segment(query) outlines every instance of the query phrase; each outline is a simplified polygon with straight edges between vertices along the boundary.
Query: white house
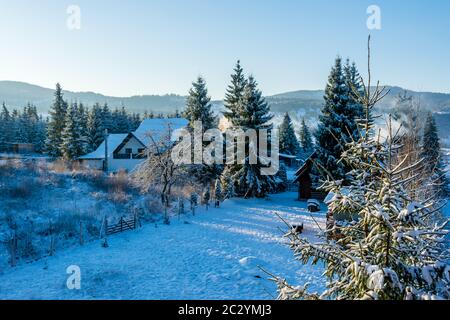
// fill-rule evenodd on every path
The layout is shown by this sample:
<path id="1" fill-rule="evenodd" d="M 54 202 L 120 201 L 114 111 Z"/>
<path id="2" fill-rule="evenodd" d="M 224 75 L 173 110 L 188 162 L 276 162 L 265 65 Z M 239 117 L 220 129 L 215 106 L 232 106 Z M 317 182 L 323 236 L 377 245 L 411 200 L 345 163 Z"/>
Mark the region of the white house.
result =
<path id="1" fill-rule="evenodd" d="M 116 172 L 120 170 L 124 170 L 130 172 L 134 170 L 145 158 L 145 149 L 150 143 L 150 134 L 153 139 L 157 140 L 164 136 L 169 127 L 173 130 L 178 130 L 187 126 L 188 122 L 186 119 L 178 118 L 171 118 L 169 119 L 148 119 L 144 120 L 136 131 L 126 134 L 110 134 L 107 139 L 107 143 L 103 142 L 95 151 L 80 157 L 78 159 L 82 165 L 88 168 L 102 170 L 107 166 L 107 170 L 111 172 Z M 107 146 L 107 161 L 105 161 L 105 146 Z"/>

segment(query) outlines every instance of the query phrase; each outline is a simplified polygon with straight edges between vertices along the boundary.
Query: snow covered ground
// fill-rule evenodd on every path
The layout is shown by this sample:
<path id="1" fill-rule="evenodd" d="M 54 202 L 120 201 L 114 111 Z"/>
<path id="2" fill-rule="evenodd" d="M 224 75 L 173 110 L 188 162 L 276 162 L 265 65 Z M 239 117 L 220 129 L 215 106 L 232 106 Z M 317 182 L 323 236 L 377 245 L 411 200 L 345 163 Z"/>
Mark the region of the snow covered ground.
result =
<path id="1" fill-rule="evenodd" d="M 274 274 L 286 277 L 291 284 L 311 283 L 311 289 L 323 289 L 324 283 L 322 266 L 303 265 L 293 259 L 293 255 L 283 239 L 281 230 L 286 228 L 276 213 L 293 224 L 305 223 L 304 236 L 314 240 L 319 229 L 317 223 L 323 228 L 325 221 L 325 208 L 312 216 L 306 210 L 306 203 L 295 201 L 296 193 L 286 193 L 272 196 L 270 200 L 229 200 L 218 209 L 199 209 L 196 216 L 183 216 L 179 222 L 175 217 L 170 226 L 149 224 L 138 230 L 109 237 L 109 248 L 102 248 L 98 240 L 81 247 L 70 248 L 59 251 L 56 256 L 3 271 L 0 275 L 0 299 L 272 299 L 276 297 L 276 287 L 258 267 L 260 266 Z M 78 265 L 81 270 L 81 290 L 69 290 L 66 285 L 67 277 L 66 270 L 69 265 Z"/>

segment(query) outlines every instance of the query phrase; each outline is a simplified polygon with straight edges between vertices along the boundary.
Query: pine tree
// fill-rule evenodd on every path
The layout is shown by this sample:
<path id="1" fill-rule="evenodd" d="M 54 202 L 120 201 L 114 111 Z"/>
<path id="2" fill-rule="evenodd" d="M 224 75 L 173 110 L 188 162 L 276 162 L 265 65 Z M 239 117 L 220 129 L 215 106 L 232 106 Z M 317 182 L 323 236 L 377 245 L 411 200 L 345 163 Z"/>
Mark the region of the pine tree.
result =
<path id="1" fill-rule="evenodd" d="M 104 130 L 102 117 L 103 113 L 101 106 L 97 102 L 92 108 L 88 115 L 87 130 L 87 134 L 88 148 L 87 152 L 91 152 L 97 149 L 100 145 L 104 139 Z"/>
<path id="2" fill-rule="evenodd" d="M 358 101 L 358 97 L 363 94 L 362 89 L 361 77 L 354 62 L 350 64 L 349 59 L 347 59 L 346 64 L 344 68 L 344 75 L 347 92 L 348 100 L 349 98 L 348 104 L 349 112 L 350 116 L 354 118 L 355 122 L 358 122 L 358 120 L 363 120 L 365 116 L 364 113 L 364 108 L 362 104 Z M 349 126 L 349 129 L 354 129 L 353 133 L 353 138 L 358 139 L 359 135 L 357 130 L 357 126 Z"/>
<path id="3" fill-rule="evenodd" d="M 297 155 L 300 150 L 300 146 L 293 127 L 292 121 L 288 113 L 286 111 L 283 121 L 279 127 L 279 152 L 284 154 L 291 155 Z"/>
<path id="4" fill-rule="evenodd" d="M 68 109 L 66 114 L 66 118 L 65 125 L 62 135 L 62 142 L 61 149 L 63 157 L 67 160 L 77 159 L 76 158 L 83 154 L 84 150 L 83 151 L 84 141 L 82 135 L 80 123 L 79 112 L 77 103 L 72 103 Z"/>
<path id="5" fill-rule="evenodd" d="M 194 122 L 201 121 L 204 131 L 215 127 L 217 122 L 215 117 L 211 109 L 211 99 L 208 95 L 206 84 L 203 78 L 199 76 L 196 81 L 192 83 L 192 88 L 190 89 L 186 104 L 186 108 L 184 112 L 184 116 L 189 122 L 189 127 L 193 129 Z"/>
<path id="6" fill-rule="evenodd" d="M 202 133 L 210 129 L 215 128 L 217 124 L 217 120 L 211 109 L 211 99 L 208 95 L 206 84 L 202 77 L 198 77 L 196 81 L 192 83 L 192 87 L 187 98 L 186 107 L 184 114 L 184 117 L 189 121 L 189 125 L 190 130 L 194 130 L 194 126 L 195 122 L 200 121 L 202 125 Z M 189 167 L 189 171 L 196 179 L 200 183 L 204 185 L 208 185 L 213 181 L 219 177 L 223 169 L 221 165 L 214 164 L 210 165 L 200 164 L 194 164 Z M 205 147 L 208 143 L 204 142 Z"/>
<path id="7" fill-rule="evenodd" d="M 300 138 L 300 143 L 301 149 L 305 154 L 310 152 L 312 151 L 314 146 L 313 143 L 311 134 L 309 129 L 307 125 L 306 124 L 304 117 L 302 120 L 299 134 Z"/>
<path id="8" fill-rule="evenodd" d="M 223 200 L 222 194 L 222 190 L 220 181 L 218 178 L 215 182 L 214 196 L 216 201 L 220 201 L 219 202 Z"/>
<path id="9" fill-rule="evenodd" d="M 64 129 L 66 116 L 67 106 L 67 102 L 63 98 L 62 88 L 59 83 L 56 86 L 54 97 L 54 101 L 50 111 L 50 121 L 48 125 L 47 133 L 46 148 L 47 152 L 50 156 L 57 157 L 62 155 L 61 145 L 62 147 L 62 133 Z"/>
<path id="10" fill-rule="evenodd" d="M 234 197 L 235 195 L 234 189 L 234 185 L 229 168 L 227 167 L 226 167 L 223 172 L 220 179 L 222 187 L 223 193 L 223 198 L 225 199 L 229 199 Z"/>
<path id="11" fill-rule="evenodd" d="M 393 160 L 398 148 L 398 139 L 392 127 L 392 121 L 388 121 L 388 134 L 386 140 L 372 134 L 372 126 L 371 110 L 385 95 L 384 90 L 377 89 L 372 95 L 366 90 L 359 100 L 364 102 L 366 118 L 360 125 L 360 137 L 355 141 L 348 143 L 340 159 L 354 169 L 349 174 L 349 184 L 344 187 L 340 181 L 328 180 L 323 187 L 334 195 L 328 204 L 330 222 L 327 227 L 328 240 L 312 243 L 291 231 L 288 236 L 297 259 L 305 263 L 325 262 L 325 274 L 328 278 L 326 291 L 322 293 L 310 293 L 307 287 L 292 287 L 284 279 L 276 278 L 278 285 L 281 299 L 337 299 L 341 300 L 372 299 L 394 300 L 407 299 L 450 299 L 450 269 L 448 263 L 449 256 L 444 240 L 447 233 L 444 229 L 446 224 L 436 224 L 435 216 L 439 209 L 432 199 L 421 202 L 411 201 L 404 185 L 409 181 L 399 178 L 403 170 Z M 349 222 L 339 224 L 334 221 L 340 218 Z M 417 163 L 412 167 L 416 167 L 421 164 Z"/>
<path id="12" fill-rule="evenodd" d="M 330 73 L 325 91 L 325 104 L 319 118 L 319 125 L 315 135 L 316 137 L 316 161 L 323 167 L 336 179 L 345 179 L 345 173 L 349 170 L 343 163 L 338 162 L 346 144 L 351 141 L 354 134 L 357 130 L 357 125 L 354 106 L 351 106 L 349 100 L 349 90 L 346 83 L 346 79 L 343 72 L 341 58 L 339 57 L 335 59 L 335 64 Z"/>
<path id="13" fill-rule="evenodd" d="M 7 108 L 5 103 L 3 101 L 2 108 L 0 115 L 0 150 L 6 150 L 7 146 L 7 144 L 12 142 L 13 132 L 13 125 L 11 116 L 9 111 Z"/>
<path id="14" fill-rule="evenodd" d="M 234 74 L 231 75 L 231 83 L 228 87 L 226 94 L 225 93 L 224 105 L 227 111 L 223 112 L 225 117 L 231 124 L 236 126 L 240 116 L 241 111 L 240 108 L 240 101 L 243 96 L 245 87 L 247 83 L 247 81 L 245 77 L 239 60 L 238 60 L 234 69 Z"/>
<path id="15" fill-rule="evenodd" d="M 122 106 L 120 110 L 116 109 L 114 113 L 114 133 L 129 133 L 130 131 L 130 122 L 129 115 L 128 115 L 124 106 Z"/>
<path id="16" fill-rule="evenodd" d="M 439 139 L 437 126 L 434 118 L 431 112 L 429 112 L 427 117 L 424 129 L 422 147 L 422 153 L 421 155 L 424 160 L 424 172 L 429 185 L 431 186 L 433 192 L 438 194 L 441 198 L 446 196 L 447 185 L 447 181 L 444 170 L 444 163 L 443 165 Z"/>
<path id="17" fill-rule="evenodd" d="M 247 141 L 245 150 L 249 150 L 243 164 L 236 163 L 228 164 L 228 171 L 231 176 L 232 181 L 236 195 L 243 197 L 265 197 L 267 194 L 276 190 L 276 181 L 274 176 L 262 175 L 261 171 L 266 161 L 259 156 L 257 150 L 259 143 L 251 146 Z M 270 132 L 272 129 L 272 125 L 267 123 L 273 118 L 268 105 L 257 87 L 257 83 L 251 75 L 246 83 L 242 97 L 237 104 L 237 109 L 239 113 L 233 120 L 233 129 L 241 129 L 245 131 L 249 129 L 257 130 L 266 130 Z M 251 152 L 256 158 L 256 164 L 250 164 L 249 157 Z M 226 148 L 234 147 L 234 142 Z"/>
<path id="18" fill-rule="evenodd" d="M 102 125 L 103 129 L 107 129 L 109 131 L 107 132 L 113 133 L 114 131 L 114 126 L 112 117 L 112 113 L 107 103 L 105 103 L 102 109 Z"/>

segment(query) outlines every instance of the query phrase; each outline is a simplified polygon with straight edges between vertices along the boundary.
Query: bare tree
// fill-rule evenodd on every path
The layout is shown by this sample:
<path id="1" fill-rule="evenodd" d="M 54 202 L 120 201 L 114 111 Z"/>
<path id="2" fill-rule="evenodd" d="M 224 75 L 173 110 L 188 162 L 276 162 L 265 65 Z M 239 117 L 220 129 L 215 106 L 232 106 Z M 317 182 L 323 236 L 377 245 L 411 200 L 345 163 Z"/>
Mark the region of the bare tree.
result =
<path id="1" fill-rule="evenodd" d="M 170 198 L 173 185 L 180 184 L 185 180 L 186 175 L 185 166 L 174 162 L 171 153 L 174 143 L 171 138 L 173 130 L 170 124 L 167 124 L 167 129 L 163 132 L 147 132 L 149 143 L 146 150 L 147 157 L 144 163 L 140 164 L 133 175 L 133 178 L 138 187 L 144 192 L 160 192 L 161 201 L 165 208 L 165 222 L 168 222 L 167 209 L 170 204 Z"/>

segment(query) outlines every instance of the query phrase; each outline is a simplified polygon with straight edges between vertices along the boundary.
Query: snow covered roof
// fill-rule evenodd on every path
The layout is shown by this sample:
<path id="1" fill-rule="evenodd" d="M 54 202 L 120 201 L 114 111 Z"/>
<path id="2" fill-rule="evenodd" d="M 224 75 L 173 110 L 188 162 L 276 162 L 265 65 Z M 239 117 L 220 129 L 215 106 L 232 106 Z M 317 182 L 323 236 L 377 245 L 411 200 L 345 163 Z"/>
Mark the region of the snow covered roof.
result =
<path id="1" fill-rule="evenodd" d="M 296 159 L 297 159 L 297 156 L 296 155 L 292 155 L 281 153 L 279 153 L 279 157 L 283 158 Z"/>
<path id="2" fill-rule="evenodd" d="M 146 119 L 142 122 L 138 128 L 133 134 L 143 143 L 148 146 L 150 142 L 149 134 L 152 134 L 153 139 L 158 140 L 161 136 L 163 134 L 167 132 L 169 126 L 174 131 L 181 129 L 187 126 L 188 122 L 186 119 L 180 118 L 170 118 L 166 119 Z"/>
<path id="3" fill-rule="evenodd" d="M 148 146 L 150 142 L 149 134 L 151 134 L 154 139 L 157 140 L 167 131 L 169 126 L 170 126 L 173 131 L 181 129 L 187 126 L 188 122 L 186 119 L 180 118 L 170 118 L 166 119 L 144 119 L 136 131 L 132 133 L 137 139 L 145 145 Z M 108 157 L 112 157 L 113 153 L 122 143 L 129 134 L 110 134 L 108 137 Z M 78 158 L 82 160 L 104 159 L 105 149 L 104 140 L 101 145 L 94 151 Z"/>
<path id="4" fill-rule="evenodd" d="M 112 155 L 114 151 L 123 141 L 128 135 L 129 134 L 110 134 L 108 137 L 108 157 L 112 157 Z M 104 159 L 105 157 L 105 141 L 103 141 L 99 147 L 94 151 L 90 153 L 83 156 L 79 157 L 79 159 L 89 160 L 96 159 Z"/>

